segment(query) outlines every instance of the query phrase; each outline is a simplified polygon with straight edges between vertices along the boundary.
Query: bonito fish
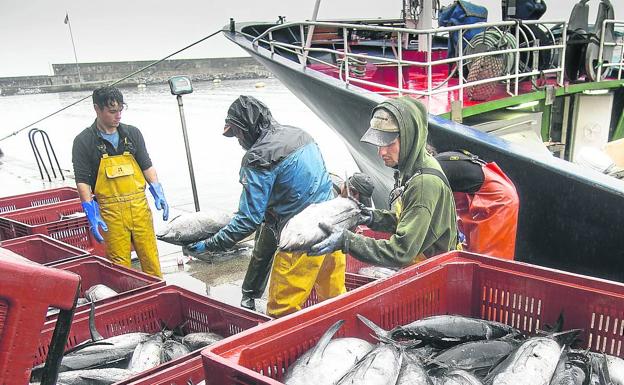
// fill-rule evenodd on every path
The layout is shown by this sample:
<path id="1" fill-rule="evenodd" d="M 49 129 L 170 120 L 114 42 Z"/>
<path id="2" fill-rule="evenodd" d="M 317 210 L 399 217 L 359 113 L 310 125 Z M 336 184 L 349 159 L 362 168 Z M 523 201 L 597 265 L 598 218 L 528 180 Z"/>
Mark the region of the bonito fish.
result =
<path id="1" fill-rule="evenodd" d="M 280 236 L 279 249 L 286 251 L 309 251 L 311 247 L 324 239 L 329 235 L 318 224 L 323 223 L 342 229 L 348 229 L 356 226 L 359 217 L 360 211 L 358 203 L 349 198 L 338 197 L 328 201 L 316 204 L 312 204 L 289 220 L 282 231 Z"/>
<path id="2" fill-rule="evenodd" d="M 182 214 L 174 218 L 168 223 L 166 228 L 158 232 L 157 238 L 162 241 L 182 246 L 208 238 L 216 233 L 230 222 L 232 215 L 221 211 L 208 209 L 193 213 L 188 213 Z"/>

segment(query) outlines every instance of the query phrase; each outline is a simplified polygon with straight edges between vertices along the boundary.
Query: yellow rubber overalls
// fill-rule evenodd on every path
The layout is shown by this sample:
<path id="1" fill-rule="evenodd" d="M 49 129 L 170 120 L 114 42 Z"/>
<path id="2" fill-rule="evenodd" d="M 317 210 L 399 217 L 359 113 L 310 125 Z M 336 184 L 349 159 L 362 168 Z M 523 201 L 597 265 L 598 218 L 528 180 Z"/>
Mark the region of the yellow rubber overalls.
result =
<path id="1" fill-rule="evenodd" d="M 144 272 L 153 276 L 162 277 L 151 211 L 149 207 L 145 193 L 146 180 L 141 169 L 132 154 L 128 150 L 128 140 L 126 136 L 123 140 L 127 150 L 121 155 L 109 156 L 104 148 L 100 162 L 94 193 L 100 206 L 101 215 L 109 230 L 102 233 L 105 240 L 107 256 L 112 262 L 131 267 L 131 245 L 133 245 Z"/>
<path id="2" fill-rule="evenodd" d="M 300 310 L 308 298 L 313 288 L 315 288 L 319 302 L 335 297 L 346 292 L 345 281 L 346 255 L 339 251 L 319 256 L 309 256 L 305 253 L 299 252 L 290 252 L 278 251 L 275 255 L 270 278 L 267 308 L 267 314 L 275 318 L 284 316 Z"/>

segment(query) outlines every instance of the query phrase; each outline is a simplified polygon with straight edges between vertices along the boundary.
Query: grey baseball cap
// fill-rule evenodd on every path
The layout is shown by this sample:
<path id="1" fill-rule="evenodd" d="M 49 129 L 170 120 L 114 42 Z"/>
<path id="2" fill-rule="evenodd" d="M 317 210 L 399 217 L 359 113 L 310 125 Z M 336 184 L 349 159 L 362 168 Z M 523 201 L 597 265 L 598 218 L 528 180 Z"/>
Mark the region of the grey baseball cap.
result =
<path id="1" fill-rule="evenodd" d="M 386 109 L 382 107 L 375 109 L 372 117 L 370 121 L 370 127 L 362 137 L 360 141 L 372 144 L 379 147 L 388 145 L 399 137 L 399 126 L 395 116 Z"/>

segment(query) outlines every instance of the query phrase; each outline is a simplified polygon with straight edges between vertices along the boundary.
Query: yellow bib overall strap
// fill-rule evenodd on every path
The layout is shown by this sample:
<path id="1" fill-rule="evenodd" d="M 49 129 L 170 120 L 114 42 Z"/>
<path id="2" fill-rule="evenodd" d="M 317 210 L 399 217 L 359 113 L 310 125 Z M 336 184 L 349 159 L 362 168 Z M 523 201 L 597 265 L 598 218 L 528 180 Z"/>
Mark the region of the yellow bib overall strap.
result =
<path id="1" fill-rule="evenodd" d="M 144 272 L 153 276 L 162 277 L 151 211 L 144 192 L 146 183 L 143 173 L 135 159 L 129 152 L 125 152 L 121 155 L 109 156 L 103 153 L 100 163 L 94 192 L 100 205 L 101 214 L 108 227 L 108 231 L 103 233 L 106 245 L 107 256 L 112 262 L 127 266 L 131 266 L 131 245 L 133 245 Z"/>

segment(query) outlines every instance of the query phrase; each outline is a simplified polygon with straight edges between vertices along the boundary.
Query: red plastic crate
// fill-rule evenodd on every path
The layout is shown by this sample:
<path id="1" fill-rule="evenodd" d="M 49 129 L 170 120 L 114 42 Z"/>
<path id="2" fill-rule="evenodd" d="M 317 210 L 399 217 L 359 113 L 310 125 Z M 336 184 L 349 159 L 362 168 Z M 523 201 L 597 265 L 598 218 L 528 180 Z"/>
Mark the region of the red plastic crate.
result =
<path id="1" fill-rule="evenodd" d="M 339 297 L 220 342 L 202 351 L 202 356 L 207 384 L 279 384 L 285 370 L 301 355 L 314 346 L 322 334 L 338 320 L 346 320 L 336 336 L 363 338 L 373 342 L 370 330 L 357 319 L 356 314 L 361 314 L 387 330 L 430 315 L 456 314 L 503 322 L 530 334 L 556 321 L 560 313 L 564 314 L 566 329 L 580 328 L 584 347 L 622 357 L 624 353 L 622 349 L 624 320 L 624 285 L 617 283 L 514 262 L 459 252 L 453 252 L 429 259 L 425 263 L 408 268 L 387 279 L 379 280 Z"/>
<path id="2" fill-rule="evenodd" d="M 27 236 L 6 240 L 0 242 L 0 247 L 7 249 L 32 261 L 43 265 L 48 266 L 55 263 L 67 261 L 84 257 L 90 254 L 86 251 L 41 234 L 35 234 Z"/>
<path id="3" fill-rule="evenodd" d="M 21 209 L 46 205 L 79 198 L 79 195 L 76 188 L 68 187 L 57 188 L 18 195 L 4 197 L 0 198 L 0 213 L 5 213 Z"/>
<path id="4" fill-rule="evenodd" d="M 81 289 L 80 296 L 84 297 L 87 289 L 96 284 L 104 284 L 119 293 L 119 294 L 110 298 L 95 301 L 96 312 L 102 304 L 109 303 L 134 294 L 143 291 L 158 287 L 165 286 L 165 281 L 161 279 L 133 269 L 120 265 L 112 263 L 104 258 L 95 256 L 89 256 L 82 258 L 54 264 L 51 267 L 75 273 L 81 277 Z M 90 310 L 90 304 L 77 306 L 75 312 L 76 316 Z M 48 322 L 56 320 L 57 315 L 52 315 L 46 318 Z"/>
<path id="5" fill-rule="evenodd" d="M 126 333 L 139 331 L 153 333 L 161 331 L 161 321 L 170 329 L 185 323 L 185 332 L 210 331 L 228 337 L 271 320 L 267 316 L 229 305 L 208 297 L 194 293 L 179 287 L 171 285 L 154 289 L 101 306 L 96 309 L 96 327 L 105 338 Z M 195 352 L 139 374 L 119 384 L 173 384 L 166 379 L 172 376 L 179 380 L 178 385 L 186 384 L 189 378 L 196 382 L 204 377 L 201 364 L 193 370 L 193 359 L 198 360 L 199 350 Z M 68 349 L 81 342 L 89 339 L 88 312 L 75 315 L 66 347 Z M 46 324 L 39 341 L 39 351 L 32 365 L 37 365 L 45 360 L 47 353 L 47 346 L 52 335 L 52 325 Z M 186 370 L 183 375 L 182 367 Z"/>
<path id="6" fill-rule="evenodd" d="M 0 239 L 10 239 L 35 234 L 43 234 L 89 252 L 95 255 L 105 255 L 105 246 L 94 239 L 89 229 L 89 224 L 86 217 L 61 219 L 60 217 L 83 212 L 80 200 L 72 200 L 30 209 L 0 214 Z"/>
<path id="7" fill-rule="evenodd" d="M 0 260 L 0 384 L 4 385 L 27 384 L 30 378 L 31 363 L 37 351 L 38 342 L 40 333 L 44 326 L 45 317 L 49 305 L 64 309 L 72 309 L 80 283 L 80 277 L 69 272 L 57 270 L 34 264 Z M 49 345 L 52 333 L 52 329 L 48 341 Z"/>

